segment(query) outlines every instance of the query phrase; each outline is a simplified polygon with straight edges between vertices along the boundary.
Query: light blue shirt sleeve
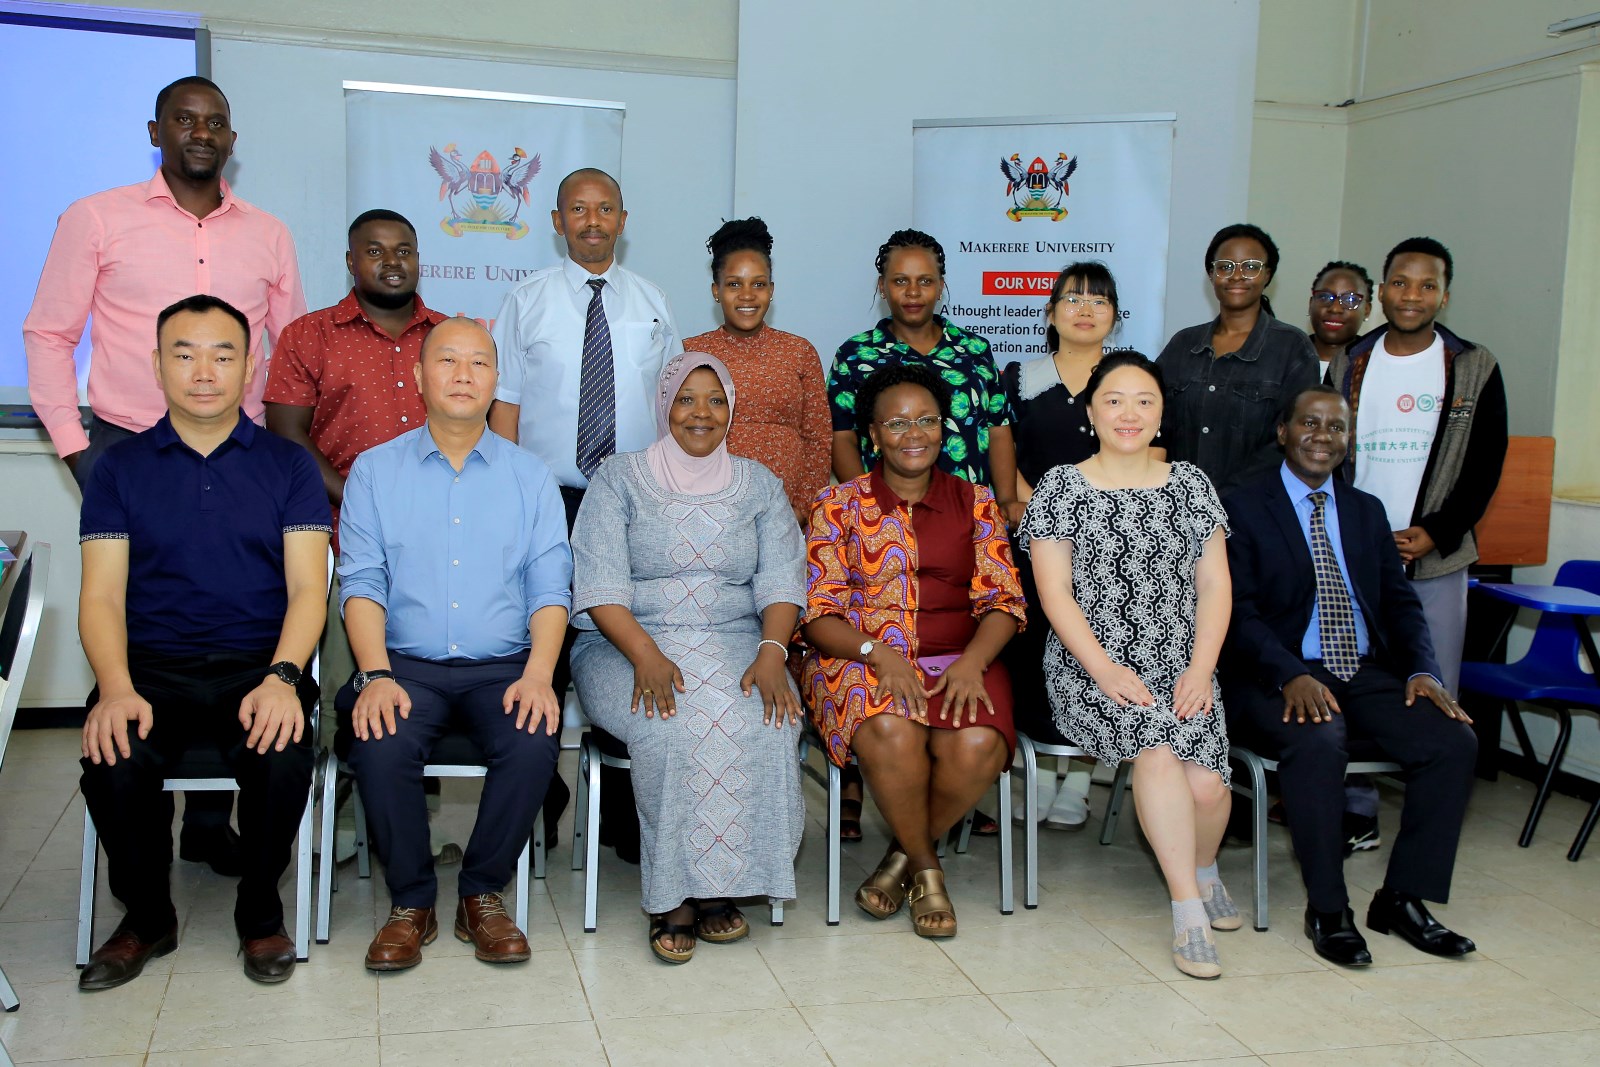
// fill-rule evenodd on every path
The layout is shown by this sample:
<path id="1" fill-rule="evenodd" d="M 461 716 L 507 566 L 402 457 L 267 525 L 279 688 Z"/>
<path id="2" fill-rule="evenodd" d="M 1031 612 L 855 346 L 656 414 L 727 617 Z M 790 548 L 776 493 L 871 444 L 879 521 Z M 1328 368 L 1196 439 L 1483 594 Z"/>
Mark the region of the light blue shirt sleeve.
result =
<path id="1" fill-rule="evenodd" d="M 388 609 L 389 573 L 380 518 L 372 481 L 372 462 L 367 453 L 357 458 L 346 482 L 339 520 L 340 561 L 338 571 L 341 585 L 340 600 L 341 617 L 348 599 L 360 596 Z"/>
<path id="2" fill-rule="evenodd" d="M 564 506 L 555 481 L 548 469 L 541 464 L 538 483 L 532 491 L 534 514 L 529 546 L 523 569 L 523 594 L 529 617 L 544 607 L 558 605 L 570 613 L 572 599 L 573 559 L 566 531 Z"/>

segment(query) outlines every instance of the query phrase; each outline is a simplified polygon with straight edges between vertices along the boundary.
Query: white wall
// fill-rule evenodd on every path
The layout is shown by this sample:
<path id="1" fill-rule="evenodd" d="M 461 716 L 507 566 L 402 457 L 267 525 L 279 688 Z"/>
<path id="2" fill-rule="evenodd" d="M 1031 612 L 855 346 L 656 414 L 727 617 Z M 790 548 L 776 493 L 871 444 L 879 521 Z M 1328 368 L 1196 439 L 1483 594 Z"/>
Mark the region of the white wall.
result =
<path id="1" fill-rule="evenodd" d="M 336 35 L 364 33 L 412 41 L 472 42 L 491 47 L 537 47 L 568 52 L 570 61 L 592 63 L 592 56 L 609 52 L 627 64 L 641 57 L 666 57 L 731 64 L 736 46 L 737 0 L 610 0 L 606 3 L 574 3 L 569 0 L 476 0 L 470 5 L 443 5 L 435 0 L 245 0 L 188 0 L 77 0 L 95 6 L 163 10 L 182 8 L 200 11 L 209 25 L 231 24 L 261 34 L 285 29 L 302 34 L 306 31 L 331 31 Z"/>
<path id="2" fill-rule="evenodd" d="M 1214 230 L 1245 217 L 1257 16 L 1256 0 L 1198 5 L 1177 0 L 1154 0 L 1136 5 L 1074 3 L 1050 7 L 1061 17 L 1042 17 L 1042 9 L 1005 9 L 950 0 L 870 3 L 820 0 L 801 6 L 746 0 L 740 6 L 735 212 L 764 216 L 775 234 L 773 323 L 808 337 L 826 357 L 844 339 L 881 317 L 873 295 L 875 250 L 890 232 L 911 223 L 911 124 L 915 119 L 1031 115 L 1071 116 L 1161 112 L 1177 113 L 1166 332 L 1214 316 L 1200 260 Z"/>
<path id="3" fill-rule="evenodd" d="M 619 101 L 626 104 L 621 179 L 630 218 L 619 248 L 622 263 L 666 288 L 682 330 L 691 333 L 712 327 L 704 239 L 728 213 L 732 198 L 734 83 L 725 78 L 610 71 L 404 54 L 400 40 L 391 54 L 216 38 L 213 45 L 214 78 L 229 92 L 239 139 L 231 179 L 242 196 L 283 218 L 294 234 L 310 307 L 334 304 L 349 289 L 343 261 L 346 240 L 343 80 L 398 82 Z"/>

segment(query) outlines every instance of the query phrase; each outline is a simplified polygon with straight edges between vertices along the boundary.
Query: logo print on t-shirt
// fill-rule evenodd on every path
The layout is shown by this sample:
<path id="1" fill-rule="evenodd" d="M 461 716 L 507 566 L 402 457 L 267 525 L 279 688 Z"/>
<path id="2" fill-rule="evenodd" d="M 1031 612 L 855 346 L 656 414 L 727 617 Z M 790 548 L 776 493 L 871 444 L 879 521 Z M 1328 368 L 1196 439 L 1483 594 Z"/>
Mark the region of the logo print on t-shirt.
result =
<path id="1" fill-rule="evenodd" d="M 1397 400 L 1397 406 L 1399 411 L 1403 413 L 1410 413 L 1417 405 L 1416 399 L 1410 394 L 1401 394 Z"/>

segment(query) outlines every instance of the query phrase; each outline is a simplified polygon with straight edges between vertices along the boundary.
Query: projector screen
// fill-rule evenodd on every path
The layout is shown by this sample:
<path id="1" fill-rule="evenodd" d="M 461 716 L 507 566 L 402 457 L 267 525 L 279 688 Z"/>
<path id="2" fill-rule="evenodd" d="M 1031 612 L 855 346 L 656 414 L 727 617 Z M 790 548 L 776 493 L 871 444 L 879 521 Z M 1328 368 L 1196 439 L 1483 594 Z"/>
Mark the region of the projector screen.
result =
<path id="1" fill-rule="evenodd" d="M 172 80 L 197 73 L 196 16 L 163 15 L 117 11 L 118 21 L 106 21 L 104 9 L 0 0 L 0 114 L 6 115 L 7 162 L 0 170 L 0 203 L 6 204 L 0 291 L 0 405 L 27 405 L 27 374 L 21 332 L 60 213 L 75 199 L 104 189 L 148 180 L 160 162 L 146 131 L 157 92 Z M 77 356 L 81 404 L 89 368 L 89 330 L 86 324 Z"/>

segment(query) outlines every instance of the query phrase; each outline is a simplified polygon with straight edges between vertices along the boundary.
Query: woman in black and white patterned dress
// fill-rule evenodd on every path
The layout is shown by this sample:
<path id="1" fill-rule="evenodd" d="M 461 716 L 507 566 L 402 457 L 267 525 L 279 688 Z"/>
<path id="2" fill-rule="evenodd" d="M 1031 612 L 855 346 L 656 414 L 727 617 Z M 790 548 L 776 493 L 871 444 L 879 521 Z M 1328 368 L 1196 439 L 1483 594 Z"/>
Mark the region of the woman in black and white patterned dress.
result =
<path id="1" fill-rule="evenodd" d="M 1053 709 L 1060 732 L 1101 760 L 1134 762 L 1133 786 L 1140 822 L 1157 856 L 1171 893 L 1174 927 L 1173 962 L 1185 973 L 1208 979 L 1221 973 L 1211 929 L 1238 929 L 1243 921 L 1216 875 L 1216 857 L 1230 808 L 1226 732 L 1215 669 L 1230 618 L 1231 594 L 1225 547 L 1227 518 L 1205 473 L 1187 463 L 1167 464 L 1150 452 L 1161 421 L 1163 388 L 1158 367 L 1138 352 L 1106 355 L 1087 384 L 1090 423 L 1100 449 L 1083 463 L 1053 467 L 1037 485 L 1018 531 L 1018 542 L 1031 556 L 1042 606 L 1052 626 L 1044 664 Z"/>

